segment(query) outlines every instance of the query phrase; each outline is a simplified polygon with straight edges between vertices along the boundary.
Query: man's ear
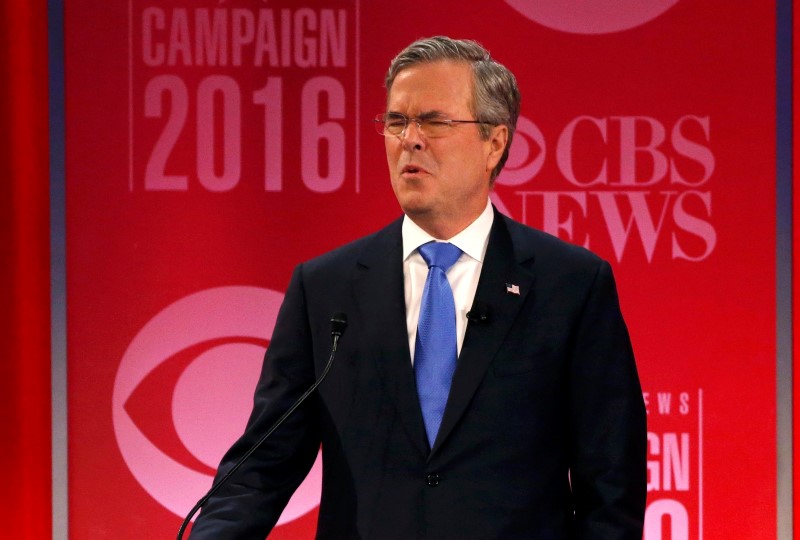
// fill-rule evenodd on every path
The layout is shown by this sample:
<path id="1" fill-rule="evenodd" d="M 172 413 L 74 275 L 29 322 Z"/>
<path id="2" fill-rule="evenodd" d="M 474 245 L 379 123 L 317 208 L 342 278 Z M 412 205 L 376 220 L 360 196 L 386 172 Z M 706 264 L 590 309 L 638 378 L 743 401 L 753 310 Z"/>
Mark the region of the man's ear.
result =
<path id="1" fill-rule="evenodd" d="M 489 145 L 489 152 L 487 156 L 486 170 L 491 173 L 499 162 L 505 150 L 508 143 L 508 128 L 504 125 L 499 125 L 493 127 L 487 142 Z"/>

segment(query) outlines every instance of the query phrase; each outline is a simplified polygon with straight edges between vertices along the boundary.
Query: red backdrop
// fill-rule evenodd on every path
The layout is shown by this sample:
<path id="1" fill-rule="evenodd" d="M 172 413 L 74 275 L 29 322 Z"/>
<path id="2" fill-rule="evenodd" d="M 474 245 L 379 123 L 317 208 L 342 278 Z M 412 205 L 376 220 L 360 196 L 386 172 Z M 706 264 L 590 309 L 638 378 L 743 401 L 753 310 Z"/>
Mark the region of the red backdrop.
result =
<path id="1" fill-rule="evenodd" d="M 0 519 L 4 535 L 10 538 L 28 539 L 48 538 L 51 530 L 50 417 L 50 329 L 49 196 L 47 48 L 47 29 L 46 2 L 0 2 L 0 152 L 0 315 L 0 426 L 3 434 L 0 443 L 0 463 L 4 464 L 4 481 L 8 487 L 0 497 Z"/>
<path id="2" fill-rule="evenodd" d="M 291 270 L 297 263 L 380 227 L 400 214 L 389 187 L 382 142 L 368 122 L 384 105 L 383 75 L 392 56 L 416 37 L 439 34 L 477 39 L 517 75 L 523 95 L 522 116 L 509 165 L 498 180 L 494 203 L 514 218 L 594 250 L 612 262 L 636 353 L 649 413 L 649 498 L 645 539 L 774 538 L 776 509 L 775 350 L 775 4 L 654 0 L 591 10 L 592 2 L 561 3 L 514 0 L 476 3 L 467 14 L 456 1 L 408 2 L 400 9 L 361 1 L 246 1 L 208 2 L 131 0 L 117 3 L 88 1 L 66 5 L 67 225 L 70 533 L 73 538 L 138 538 L 170 534 L 210 482 L 215 462 L 243 425 L 260 358 Z M 319 471 L 315 468 L 272 538 L 312 537 Z"/>

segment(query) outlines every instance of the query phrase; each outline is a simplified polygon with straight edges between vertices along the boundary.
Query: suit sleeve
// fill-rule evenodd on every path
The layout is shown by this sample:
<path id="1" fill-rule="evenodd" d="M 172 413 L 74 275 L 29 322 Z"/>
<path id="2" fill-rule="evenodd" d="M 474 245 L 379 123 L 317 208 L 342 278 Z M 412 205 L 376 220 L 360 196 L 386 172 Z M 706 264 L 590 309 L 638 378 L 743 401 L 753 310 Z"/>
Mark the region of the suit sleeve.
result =
<path id="1" fill-rule="evenodd" d="M 575 334 L 571 359 L 570 417 L 571 455 L 570 478 L 574 496 L 577 538 L 581 540 L 641 540 L 646 498 L 646 417 L 641 390 L 629 336 L 620 311 L 615 284 L 609 264 L 602 261 L 586 300 Z"/>
<path id="2" fill-rule="evenodd" d="M 313 464 L 320 442 L 316 395 L 312 394 L 272 435 L 204 506 L 191 532 L 190 540 L 251 539 L 263 540 L 275 524 L 292 494 L 305 477 Z M 311 333 L 307 313 L 301 265 L 294 272 L 279 313 L 254 396 L 254 406 L 244 433 L 222 459 L 215 481 L 219 480 L 240 458 L 302 394 L 315 380 Z"/>

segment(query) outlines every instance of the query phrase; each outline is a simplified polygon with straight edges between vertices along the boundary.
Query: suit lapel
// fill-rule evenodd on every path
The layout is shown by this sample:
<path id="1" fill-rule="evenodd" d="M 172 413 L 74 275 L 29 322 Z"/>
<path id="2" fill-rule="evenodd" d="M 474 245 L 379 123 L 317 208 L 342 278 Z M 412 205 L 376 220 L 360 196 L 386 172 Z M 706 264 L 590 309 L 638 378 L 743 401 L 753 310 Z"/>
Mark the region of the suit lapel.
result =
<path id="1" fill-rule="evenodd" d="M 407 337 L 406 315 L 402 263 L 402 236 L 400 219 L 378 233 L 362 253 L 358 261 L 354 281 L 355 298 L 361 318 L 365 321 L 367 350 L 376 364 L 385 386 L 399 413 L 400 418 L 410 437 L 423 455 L 427 455 L 429 450 L 417 394 Z"/>
<path id="2" fill-rule="evenodd" d="M 435 454 L 452 431 L 467 408 L 489 365 L 497 352 L 531 290 L 535 275 L 520 264 L 532 258 L 532 254 L 517 253 L 504 217 L 496 211 L 489 242 L 473 304 L 480 303 L 488 307 L 488 320 L 484 322 L 469 322 L 462 347 L 441 426 L 430 455 Z M 519 289 L 519 294 L 507 290 L 507 285 L 516 285 Z"/>

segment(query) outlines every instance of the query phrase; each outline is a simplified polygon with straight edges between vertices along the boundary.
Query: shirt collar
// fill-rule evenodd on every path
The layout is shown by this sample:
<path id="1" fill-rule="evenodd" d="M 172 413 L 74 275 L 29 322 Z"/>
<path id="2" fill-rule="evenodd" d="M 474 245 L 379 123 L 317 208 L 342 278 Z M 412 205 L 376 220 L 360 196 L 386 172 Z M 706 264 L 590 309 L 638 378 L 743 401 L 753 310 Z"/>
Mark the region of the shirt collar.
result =
<path id="1" fill-rule="evenodd" d="M 462 231 L 447 241 L 453 244 L 475 260 L 482 262 L 486 251 L 490 231 L 493 223 L 494 215 L 491 203 L 487 198 L 487 205 L 478 218 Z M 423 244 L 437 240 L 412 221 L 408 216 L 404 216 L 402 227 L 403 249 L 403 260 L 405 260 Z"/>

